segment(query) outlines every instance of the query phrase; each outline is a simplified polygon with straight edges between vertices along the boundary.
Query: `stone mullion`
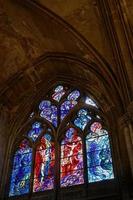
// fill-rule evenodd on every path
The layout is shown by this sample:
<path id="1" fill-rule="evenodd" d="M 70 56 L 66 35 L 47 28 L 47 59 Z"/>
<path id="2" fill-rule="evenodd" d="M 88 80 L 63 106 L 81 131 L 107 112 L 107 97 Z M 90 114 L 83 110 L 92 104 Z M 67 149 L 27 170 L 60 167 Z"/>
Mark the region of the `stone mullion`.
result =
<path id="1" fill-rule="evenodd" d="M 36 149 L 37 148 L 32 147 L 32 160 L 31 171 L 30 184 L 30 189 L 29 196 L 30 198 L 33 192 L 34 178 L 34 173 L 35 163 Z"/>
<path id="2" fill-rule="evenodd" d="M 55 167 L 54 180 L 54 184 L 55 198 L 53 199 L 58 200 L 59 198 L 60 191 L 59 193 L 60 187 L 60 146 L 58 141 L 56 139 L 55 146 Z"/>
<path id="3" fill-rule="evenodd" d="M 83 153 L 83 163 L 84 177 L 85 191 L 87 197 L 88 195 L 88 173 L 87 158 L 86 143 L 86 138 L 85 133 L 82 139 Z"/>
<path id="4" fill-rule="evenodd" d="M 120 151 L 121 167 L 122 167 L 121 170 L 122 170 L 120 176 L 120 189 L 122 192 L 121 191 L 121 196 L 122 200 L 128 199 L 126 200 L 128 200 L 129 196 L 128 194 L 129 192 L 128 193 L 127 180 L 127 175 L 129 180 L 129 175 L 128 175 L 129 173 L 128 172 L 130 168 L 129 164 L 129 160 L 127 156 L 127 151 L 125 137 L 124 132 L 124 128 L 120 123 L 119 121 L 118 131 L 119 129 L 119 139 Z"/>
<path id="5" fill-rule="evenodd" d="M 121 182 L 122 190 L 122 198 L 123 200 L 128 199 L 130 199 L 130 196 L 132 192 L 132 188 L 133 170 L 133 146 L 131 136 L 132 132 L 131 134 L 132 129 L 131 122 L 131 118 L 130 114 L 132 113 L 127 112 L 126 114 L 122 116 L 119 120 L 119 137 L 121 138 L 121 142 L 120 144 L 122 161 L 123 169 L 123 173 Z"/>
<path id="6" fill-rule="evenodd" d="M 133 143 L 132 139 L 133 131 L 132 133 L 133 129 L 132 124 L 131 125 L 130 113 L 127 112 L 126 114 L 119 119 L 119 124 L 120 130 L 122 133 L 124 141 L 125 140 L 127 152 L 128 153 L 128 157 L 130 165 L 131 170 L 132 168 L 131 172 L 132 170 L 132 176 L 133 174 L 133 155 L 132 157 L 133 153 L 133 145 L 132 141 Z"/>

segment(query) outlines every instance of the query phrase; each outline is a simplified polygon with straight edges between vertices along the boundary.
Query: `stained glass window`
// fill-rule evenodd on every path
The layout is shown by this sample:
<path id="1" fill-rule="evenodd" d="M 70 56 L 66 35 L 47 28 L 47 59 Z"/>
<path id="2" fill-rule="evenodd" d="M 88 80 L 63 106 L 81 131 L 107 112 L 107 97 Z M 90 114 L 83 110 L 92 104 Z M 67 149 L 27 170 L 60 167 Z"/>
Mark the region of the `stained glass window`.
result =
<path id="1" fill-rule="evenodd" d="M 91 125 L 90 130 L 90 131 L 86 138 L 87 159 L 88 173 L 88 180 L 90 183 L 104 180 L 108 179 L 112 179 L 114 178 L 112 162 L 111 152 L 109 140 L 109 136 L 107 131 L 103 129 L 101 124 L 97 122 L 95 122 Z"/>
<path id="2" fill-rule="evenodd" d="M 87 104 L 95 107 L 98 108 L 98 107 L 94 100 L 93 101 L 90 97 L 86 97 L 85 102 Z"/>
<path id="3" fill-rule="evenodd" d="M 43 129 L 41 126 L 41 123 L 39 122 L 34 122 L 32 126 L 32 129 L 28 132 L 28 136 L 34 141 L 36 140 L 41 133 Z"/>
<path id="4" fill-rule="evenodd" d="M 52 190 L 54 191 L 57 189 L 53 186 L 60 184 L 61 188 L 83 184 L 88 184 L 100 181 L 114 179 L 112 156 L 108 131 L 102 127 L 102 118 L 98 110 L 99 106 L 94 100 L 89 97 L 86 97 L 82 95 L 79 90 L 68 90 L 69 87 L 59 85 L 48 93 L 45 100 L 42 100 L 38 106 L 38 110 L 33 111 L 29 116 L 29 123 L 33 122 L 29 130 L 25 132 L 25 136 L 27 139 L 22 140 L 13 157 L 13 165 L 10 180 L 9 196 L 25 195 L 30 193 L 35 195 L 39 192 L 43 192 Z M 54 164 L 56 163 L 55 156 L 60 164 L 59 168 Z M 85 182 L 84 177 L 88 177 L 88 183 Z M 63 139 L 59 144 L 59 138 L 63 138 Z M 56 180 L 59 179 L 55 175 L 59 176 L 61 180 Z M 86 159 L 83 161 L 83 154 Z M 60 148 L 55 150 L 60 144 Z M 91 107 L 86 105 L 86 104 L 91 105 Z M 87 168 L 84 168 L 84 163 Z M 64 127 L 66 131 L 63 132 Z M 34 153 L 32 152 L 34 148 Z"/>
<path id="5" fill-rule="evenodd" d="M 40 111 L 40 116 L 44 118 L 50 122 L 56 127 L 57 127 L 57 108 L 54 104 L 53 106 L 50 101 L 46 100 L 45 100 L 41 102 L 39 106 L 39 108 L 41 112 Z"/>
<path id="6" fill-rule="evenodd" d="M 82 184 L 84 183 L 83 172 L 83 162 L 82 147 L 82 143 L 81 139 L 78 135 L 76 129 L 72 128 L 69 128 L 66 133 L 64 140 L 62 140 L 61 145 L 61 155 L 60 174 L 60 183 L 61 187 L 71 186 L 74 185 Z"/>
<path id="7" fill-rule="evenodd" d="M 34 112 L 32 112 L 29 117 L 30 118 L 32 118 L 34 116 Z"/>
<path id="8" fill-rule="evenodd" d="M 54 144 L 52 140 L 51 135 L 47 134 L 45 134 L 41 139 L 41 143 L 37 147 L 35 159 L 34 177 L 33 193 L 34 192 L 43 191 L 47 190 L 55 188 L 54 187 L 54 174 L 55 156 L 55 151 Z"/>
<path id="9" fill-rule="evenodd" d="M 61 106 L 60 111 L 61 109 L 61 117 L 60 115 L 62 121 L 64 118 L 69 112 L 77 103 L 77 99 L 79 98 L 80 94 L 81 93 L 77 90 L 75 90 L 71 92 L 68 96 L 66 101 L 64 101 L 64 102 Z"/>
<path id="10" fill-rule="evenodd" d="M 54 95 L 53 93 L 52 97 L 55 101 L 59 102 L 62 97 L 65 93 L 64 87 L 60 85 L 56 87 L 54 91 Z"/>
<path id="11" fill-rule="evenodd" d="M 77 90 L 72 91 L 68 96 L 67 99 L 71 101 L 73 100 L 77 100 L 79 98 L 80 94 L 81 93 Z"/>
<path id="12" fill-rule="evenodd" d="M 27 139 L 23 140 L 19 146 L 19 147 L 14 156 L 13 167 L 12 172 L 10 185 L 10 189 L 9 196 L 15 196 L 25 194 L 29 192 L 30 186 L 31 167 L 32 163 L 32 150 L 29 146 Z"/>
<path id="13" fill-rule="evenodd" d="M 87 124 L 91 119 L 91 116 L 89 116 L 87 110 L 83 109 L 81 109 L 78 113 L 78 117 L 74 120 L 74 124 L 82 130 L 84 130 Z"/>
<path id="14" fill-rule="evenodd" d="M 95 122 L 90 126 L 90 130 L 95 133 L 100 132 L 100 131 L 102 128 L 102 127 L 101 123 L 97 122 Z"/>

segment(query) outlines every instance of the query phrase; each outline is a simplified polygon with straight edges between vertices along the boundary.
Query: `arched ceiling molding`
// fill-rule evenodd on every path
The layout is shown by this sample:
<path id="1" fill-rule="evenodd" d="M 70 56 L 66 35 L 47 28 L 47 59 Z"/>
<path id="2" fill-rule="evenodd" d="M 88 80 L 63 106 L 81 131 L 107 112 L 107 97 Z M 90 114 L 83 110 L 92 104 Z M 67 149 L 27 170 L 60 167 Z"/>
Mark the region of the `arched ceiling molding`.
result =
<path id="1" fill-rule="evenodd" d="M 92 55 L 92 58 L 94 55 L 94 59 L 98 61 L 99 63 L 100 65 L 102 60 L 105 64 L 106 63 L 106 67 L 108 66 L 108 70 L 112 73 L 113 73 L 113 69 L 112 71 L 111 66 L 109 66 L 104 59 L 99 53 L 93 46 L 89 41 L 85 39 L 86 38 L 82 36 L 84 35 L 82 35 L 74 28 L 64 20 L 60 17 L 47 8 L 43 5 L 38 2 L 39 1 L 33 0 L 26 0 L 29 4 L 36 7 L 38 9 L 43 11 L 41 12 L 47 12 L 47 14 L 51 16 L 54 20 L 56 17 L 56 20 L 60 23 L 61 23 L 62 26 L 65 26 L 65 28 L 69 28 L 68 29 L 76 38 L 82 42 L 85 47 L 89 50 Z M 128 98 L 126 99 L 123 94 L 123 93 L 127 96 L 129 96 L 129 94 L 128 90 L 124 89 L 121 93 L 121 97 L 123 100 L 123 105 L 124 109 L 126 109 L 128 104 L 129 104 L 128 100 L 129 100 Z M 122 82 L 124 83 L 122 83 L 123 89 L 124 87 L 128 89 L 126 83 Z M 114 73 L 114 78 L 115 76 L 118 85 L 119 85 L 119 81 L 118 81 L 117 76 L 116 74 L 116 78 Z M 121 83 L 120 86 L 121 88 Z M 121 78 L 120 76 L 119 78 Z"/>
<path id="2" fill-rule="evenodd" d="M 30 22 L 28 19 L 31 17 L 35 24 L 38 29 L 43 33 L 40 37 L 48 38 L 47 34 L 49 35 L 52 31 L 51 39 L 52 37 L 56 40 L 52 40 L 57 52 L 66 52 L 75 54 L 83 58 L 86 58 L 86 60 L 93 60 L 93 62 L 98 62 L 99 66 L 103 63 L 100 62 L 105 62 L 106 68 L 113 73 L 112 69 L 108 64 L 84 37 L 83 37 L 71 26 L 59 17 L 52 13 L 52 12 L 45 8 L 40 7 L 38 8 L 34 2 L 25 0 L 26 1 L 13 0 L 15 1 L 8 0 L 6 2 L 5 0 L 5 5 L 9 3 L 9 4 L 5 10 L 8 14 L 9 16 L 9 20 L 13 19 L 15 22 L 16 16 L 12 15 L 16 11 L 21 8 L 22 12 L 20 17 L 19 15 L 18 18 L 19 23 L 17 24 L 18 23 L 13 24 L 13 20 L 9 27 L 7 27 L 6 31 L 10 30 L 10 33 L 8 33 L 8 38 L 11 34 L 18 39 L 17 43 L 21 42 L 20 43 L 20 47 L 21 45 L 26 54 L 29 54 L 28 49 L 29 47 L 33 52 L 32 46 L 28 45 L 29 43 L 30 45 L 30 39 L 34 44 L 34 40 L 32 41 L 33 37 L 31 39 L 27 32 L 26 36 L 21 35 L 21 29 L 23 28 L 25 33 L 27 30 L 23 25 L 20 30 L 21 19 L 22 20 L 26 20 L 22 17 L 24 15 L 27 19 L 28 20 L 23 22 L 29 24 Z M 32 61 L 37 59 L 38 55 L 42 55 L 49 51 L 49 52 L 53 52 L 53 51 L 52 47 L 48 48 L 48 44 L 41 50 L 44 51 L 39 54 L 38 52 L 37 57 L 33 57 L 33 55 L 28 56 L 29 61 L 28 64 L 20 67 L 19 64 L 23 65 L 22 63 L 14 62 L 13 65 L 17 65 L 17 69 L 18 73 L 25 68 L 23 67 L 28 65 L 28 66 L 32 65 Z M 49 21 L 50 26 L 49 31 L 45 21 Z M 9 63 L 10 65 L 10 71 L 16 71 L 16 68 L 12 70 L 12 65 Z M 14 59 L 21 60 L 21 57 L 14 57 L 10 59 Z M 32 30 L 32 34 L 36 31 L 31 29 L 30 29 L 33 25 L 29 28 L 30 33 Z M 1 89 L 2 89 L 4 81 L 3 82 L 1 77 Z M 42 22 L 44 22 L 44 27 L 46 26 L 45 30 L 43 29 L 42 28 L 43 24 Z M 60 44 L 56 45 L 54 44 L 57 40 Z M 17 1 L 20 6 L 15 6 Z M 55 28 L 60 29 L 60 31 L 54 30 L 51 29 L 57 29 Z M 11 74 L 11 78 L 16 75 L 15 74 Z M 39 38 L 39 33 L 37 36 L 37 34 L 34 36 Z M 7 22 L 10 24 L 8 20 L 6 15 Z M 60 37 L 60 34 L 62 34 L 63 38 Z M 44 43 L 47 42 L 44 38 Z M 39 27 L 40 23 L 41 23 L 41 27 Z M 7 56 L 7 61 L 8 59 L 8 54 Z M 12 9 L 9 7 L 13 7 Z M 55 26 L 52 24 L 56 24 Z M 22 59 L 26 59 L 25 57 Z M 37 17 L 40 16 L 40 18 Z M 19 48 L 18 45 L 17 48 Z M 115 76 L 114 73 L 113 76 Z M 35 16 L 36 18 L 33 17 Z M 10 44 L 13 45 L 12 43 Z M 41 22 L 40 21 L 41 18 Z M 12 41 L 12 37 L 11 40 Z"/>
<path id="3" fill-rule="evenodd" d="M 114 73 L 111 66 L 107 63 L 105 59 L 100 55 L 96 49 L 94 49 L 92 45 L 77 31 L 69 24 L 66 22 L 61 18 L 46 8 L 35 1 L 33 0 L 27 0 L 23 1 L 19 0 L 15 0 L 12 2 L 18 2 L 20 6 L 28 7 L 29 12 L 34 10 L 34 14 L 35 16 L 39 16 L 43 17 L 41 19 L 43 20 L 44 15 L 48 17 L 49 23 L 54 23 L 60 25 L 61 28 L 62 26 L 63 35 L 65 31 L 66 32 L 68 37 L 64 40 L 60 42 L 64 45 L 65 54 L 67 52 L 71 53 L 68 51 L 71 50 L 65 47 L 67 43 L 67 39 L 70 43 L 70 39 L 73 46 L 74 44 L 75 46 L 72 54 L 77 56 L 78 57 L 85 58 L 87 62 L 92 64 L 93 62 L 93 67 L 95 64 L 95 68 L 98 68 L 99 72 L 97 73 L 101 74 L 108 79 L 108 82 L 110 82 L 110 85 L 114 84 L 116 88 L 118 88 L 119 83 L 118 82 L 117 77 Z M 23 72 L 25 69 L 32 68 L 31 71 L 32 71 L 34 65 L 32 61 L 31 61 L 21 69 L 20 70 L 18 66 L 18 72 L 11 77 L 7 82 L 2 84 L 1 89 L 0 88 L 1 94 L 8 90 L 8 92 L 11 84 L 12 83 L 16 84 L 16 79 L 19 78 L 21 79 L 23 75 Z M 123 108 L 126 109 L 126 103 L 128 103 L 124 101 L 124 98 L 121 90 L 117 89 L 118 92 L 122 100 L 123 104 Z M 33 72 L 38 80 L 39 82 L 39 78 L 36 72 L 33 69 Z M 33 59 L 35 63 L 39 62 L 39 59 L 35 58 Z M 46 55 L 46 57 L 50 57 L 46 52 L 42 54 Z M 39 22 L 36 22 L 37 24 L 38 26 Z M 58 51 L 60 49 L 57 49 L 57 53 Z M 44 31 L 47 32 L 47 29 Z M 36 19 L 39 20 L 39 18 Z M 65 34 L 64 37 L 66 36 Z M 59 35 L 58 38 L 59 40 Z M 42 58 L 44 57 L 43 55 Z"/>
<path id="4" fill-rule="evenodd" d="M 88 56 L 88 60 L 92 60 L 101 66 L 106 68 L 103 70 L 106 70 L 115 77 L 115 75 L 113 71 L 111 66 L 110 66 L 106 60 L 93 46 L 88 40 L 76 30 L 73 26 L 68 23 L 63 19 L 54 13 L 43 5 L 42 5 L 38 2 L 35 0 L 27 0 L 23 1 L 19 0 L 15 0 L 17 1 L 21 4 L 25 4 L 24 5 L 29 7 L 30 9 L 34 9 L 38 15 L 42 15 L 42 17 L 44 13 L 48 15 L 54 22 L 59 24 L 66 29 L 66 31 L 71 33 L 78 41 L 82 43 L 83 46 L 87 49 L 89 53 L 88 55 L 84 55 L 83 58 Z"/>
<path id="5" fill-rule="evenodd" d="M 63 83 L 67 83 L 80 89 L 84 91 L 88 94 L 91 93 L 95 98 L 96 96 L 98 102 L 103 108 L 107 106 L 109 107 L 116 106 L 115 108 L 118 109 L 119 107 L 115 105 L 119 104 L 120 98 L 117 89 L 114 84 L 110 83 L 106 78 L 107 77 L 99 73 L 98 66 L 93 66 L 93 63 L 89 63 L 84 60 L 77 57 L 73 55 L 63 54 L 53 54 L 55 53 L 46 55 L 40 58 L 40 61 L 37 61 L 30 69 L 32 70 L 34 69 L 37 74 L 33 80 L 29 80 L 32 82 L 30 89 L 27 89 L 22 100 L 20 97 L 19 101 L 18 108 L 10 121 L 10 123 L 8 131 L 8 135 L 9 139 L 7 149 L 7 155 L 5 158 L 5 163 L 7 163 L 6 167 L 4 168 L 3 175 L 8 167 L 8 157 L 10 154 L 16 138 L 17 138 L 19 130 L 28 119 L 30 113 L 35 106 L 47 93 L 56 83 L 57 85 L 59 81 Z M 26 77 L 21 84 L 27 79 L 27 73 L 30 73 L 26 67 L 25 71 L 21 72 L 18 76 L 14 77 L 19 81 L 17 82 L 14 80 L 14 86 L 17 86 L 22 77 Z M 115 97 L 110 98 L 110 95 L 115 92 Z M 39 72 L 44 72 L 43 76 L 39 75 Z M 19 91 L 17 89 L 16 94 L 18 98 Z M 64 73 L 63 73 L 65 69 L 69 69 Z M 12 81 L 9 85 L 12 86 Z M 47 74 L 47 72 L 50 68 L 50 70 Z M 98 86 L 94 84 L 98 83 Z M 106 107 L 104 111 L 106 112 Z M 118 113 L 121 111 L 119 109 Z M 53 76 L 54 71 L 55 75 Z"/>
<path id="6" fill-rule="evenodd" d="M 67 30 L 67 32 L 71 33 L 72 36 L 78 40 L 80 44 L 81 42 L 83 47 L 84 46 L 85 48 L 86 50 L 84 50 L 84 55 L 78 55 L 77 52 L 75 52 L 75 56 L 77 54 L 77 57 L 86 58 L 86 62 L 93 64 L 93 66 L 95 65 L 95 68 L 98 68 L 97 73 L 104 75 L 104 77 L 107 77 L 109 83 L 113 84 L 113 79 L 115 83 L 115 87 L 118 87 L 117 77 L 116 77 L 111 68 L 111 67 L 106 61 L 92 46 L 86 39 L 75 30 L 72 26 L 67 23 L 62 19 L 50 11 L 46 8 L 42 6 L 35 1 L 27 0 L 23 1 L 17 0 L 21 6 L 21 4 L 24 4 L 26 6 L 28 6 L 30 10 L 34 9 L 36 11 L 35 14 L 44 16 L 43 15 L 44 13 L 48 15 L 52 21 L 59 24 Z M 32 68 L 31 70 L 32 72 L 33 66 L 35 64 L 32 65 L 30 61 L 30 64 L 29 64 L 24 67 L 23 66 L 23 70 L 20 70 L 13 76 L 4 84 L 1 87 L 1 94 L 8 90 L 9 91 L 10 86 L 12 86 L 13 81 L 16 86 L 16 78 L 21 79 L 23 75 L 23 72 L 25 69 Z M 123 96 L 122 92 L 118 89 L 117 90 L 121 97 L 122 100 Z M 48 54 L 45 54 L 48 59 L 51 55 L 47 53 Z M 35 59 L 35 63 L 38 63 L 40 58 L 39 59 Z M 33 69 L 33 74 L 34 72 L 37 79 L 37 74 Z M 86 56 L 86 52 L 87 49 L 88 54 L 87 55 L 89 57 L 84 57 Z M 43 61 L 44 60 L 44 56 L 42 56 Z M 53 59 L 55 59 L 56 55 L 55 56 Z M 38 76 L 38 80 L 39 82 L 39 78 Z M 123 106 L 124 108 L 124 104 L 123 102 Z M 16 0 L 14 0 L 15 3 Z M 67 55 L 66 53 L 65 57 Z M 58 53 L 57 56 L 58 58 Z M 19 77 L 18 75 L 19 73 Z"/>
<path id="7" fill-rule="evenodd" d="M 67 55 L 67 57 L 61 55 L 55 58 L 52 54 L 47 60 L 41 58 L 41 60 L 38 64 L 34 65 L 38 73 L 44 70 L 44 74 L 38 74 L 37 77 L 41 77 L 38 82 L 36 78 L 31 88 L 25 91 L 22 101 L 18 100 L 18 108 L 13 118 L 13 122 L 11 119 L 11 126 L 14 129 L 21 127 L 18 125 L 23 123 L 23 119 L 30 113 L 33 106 L 37 104 L 54 85 L 60 83 L 58 82 L 69 84 L 76 87 L 89 94 L 92 94 L 103 108 L 106 113 L 106 108 L 116 107 L 118 110 L 118 112 L 122 112 L 122 108 L 118 109 L 118 106 L 121 100 L 118 92 L 119 92 L 118 88 L 112 87 L 112 83 L 108 82 L 102 74 L 100 76 L 97 72 L 96 68 L 93 69 L 93 64 L 89 64 L 84 61 L 77 58 L 71 55 L 71 57 Z M 24 71 L 23 77 L 27 75 L 27 71 Z M 64 73 L 65 69 L 70 69 Z M 112 92 L 114 94 L 111 99 Z M 17 91 L 16 95 L 20 92 Z M 52 56 L 52 62 L 50 61 Z M 54 72 L 56 76 L 53 76 Z M 48 69 L 50 71 L 47 73 Z M 19 82 L 19 77 L 18 80 Z M 52 76 L 51 75 L 52 72 Z"/>
<path id="8" fill-rule="evenodd" d="M 36 70 L 39 65 L 43 65 L 46 61 L 46 64 L 49 60 L 54 65 L 55 62 L 55 69 L 53 69 L 53 72 L 56 72 L 57 68 L 57 65 L 59 65 L 62 69 L 62 73 L 60 74 L 57 73 L 56 77 L 57 76 L 61 75 L 61 77 L 65 79 L 66 75 L 63 70 L 63 67 L 58 63 L 65 63 L 68 67 L 69 70 L 73 70 L 71 71 L 75 73 L 74 74 L 69 73 L 70 78 L 74 78 L 78 80 L 79 77 L 76 77 L 76 76 L 78 69 L 78 67 L 81 71 L 79 72 L 81 73 L 79 82 L 83 80 L 84 81 L 89 81 L 89 78 L 87 78 L 87 72 L 91 72 L 92 73 L 104 84 L 105 84 L 104 86 L 107 90 L 107 92 L 109 87 L 115 95 L 116 92 L 116 95 L 118 99 L 116 100 L 120 101 L 122 100 L 121 95 L 122 95 L 119 89 L 116 78 L 108 69 L 107 71 L 108 67 L 107 69 L 104 62 L 104 65 L 97 65 L 99 64 L 94 61 L 96 60 L 86 60 L 86 59 L 76 55 L 72 54 L 65 53 L 61 53 L 57 52 L 59 53 L 48 53 L 38 59 L 37 62 L 36 62 L 32 65 L 35 66 Z M 77 67 L 75 66 L 76 64 L 77 66 Z M 57 61 L 57 64 L 56 63 Z M 115 103 L 115 100 L 114 101 Z"/>
<path id="9" fill-rule="evenodd" d="M 115 78 L 108 71 L 104 71 L 105 67 L 97 65 L 94 61 L 90 60 L 89 62 L 84 59 L 78 57 L 74 55 L 65 53 L 48 53 L 43 56 L 42 56 L 31 66 L 25 67 L 25 69 L 17 74 L 10 80 L 7 82 L 1 91 L 1 100 L 10 107 L 12 107 L 20 103 L 21 99 L 36 90 L 38 84 L 43 84 L 44 78 L 48 81 L 51 79 L 51 73 L 52 75 L 52 79 L 57 79 L 58 76 L 58 82 L 59 80 L 59 76 L 62 79 L 69 76 L 69 78 L 77 80 L 84 81 L 90 83 L 89 77 L 89 73 L 92 73 L 95 78 L 95 76 L 99 79 L 99 83 L 102 82 L 102 83 L 108 92 L 109 94 L 108 88 L 110 88 L 110 91 L 114 94 L 112 98 L 112 101 L 114 105 L 118 102 L 122 102 L 121 95 L 120 91 Z M 91 88 L 93 90 L 94 87 L 95 89 L 95 82 Z M 90 85 L 88 84 L 87 89 Z M 106 95 L 109 96 L 110 94 Z"/>
<path id="10" fill-rule="evenodd" d="M 45 13 L 55 21 L 60 24 L 66 29 L 75 37 L 80 41 L 82 42 L 82 43 L 92 55 L 90 55 L 90 57 L 92 56 L 92 59 L 96 59 L 94 60 L 100 63 L 99 64 L 103 62 L 107 64 L 105 65 L 108 65 L 107 61 L 102 56 L 93 46 L 87 39 L 86 41 L 86 38 L 81 35 L 80 32 L 77 31 L 73 26 L 68 23 L 63 19 L 47 8 L 45 6 L 34 0 L 24 0 L 26 1 L 16 0 L 18 1 L 23 4 L 24 4 L 28 6 L 28 5 L 33 8 L 37 11 L 38 10 L 39 12 L 37 13 L 43 16 L 43 13 Z M 110 71 L 113 73 L 112 68 L 109 66 L 108 66 Z"/>

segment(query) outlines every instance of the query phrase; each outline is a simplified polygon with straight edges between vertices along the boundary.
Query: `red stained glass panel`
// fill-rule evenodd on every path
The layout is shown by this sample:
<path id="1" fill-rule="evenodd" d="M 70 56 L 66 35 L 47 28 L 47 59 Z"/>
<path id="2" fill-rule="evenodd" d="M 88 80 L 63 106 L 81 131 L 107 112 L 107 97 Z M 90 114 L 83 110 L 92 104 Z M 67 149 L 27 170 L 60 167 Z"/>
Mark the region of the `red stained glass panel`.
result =
<path id="1" fill-rule="evenodd" d="M 73 128 L 69 128 L 66 133 L 64 140 L 61 143 L 61 157 L 60 170 L 61 174 L 60 177 L 60 181 L 61 187 L 65 187 L 70 185 L 74 185 L 81 184 L 84 182 L 83 177 L 83 162 L 82 147 L 82 143 L 81 139 L 78 135 L 77 130 Z"/>
<path id="2" fill-rule="evenodd" d="M 35 160 L 34 177 L 34 183 L 33 190 L 34 192 L 47 190 L 48 189 L 53 189 L 54 185 L 54 175 L 55 157 L 55 151 L 54 144 L 51 139 L 51 136 L 48 134 L 46 134 L 42 137 L 41 142 L 41 143 L 37 148 Z"/>

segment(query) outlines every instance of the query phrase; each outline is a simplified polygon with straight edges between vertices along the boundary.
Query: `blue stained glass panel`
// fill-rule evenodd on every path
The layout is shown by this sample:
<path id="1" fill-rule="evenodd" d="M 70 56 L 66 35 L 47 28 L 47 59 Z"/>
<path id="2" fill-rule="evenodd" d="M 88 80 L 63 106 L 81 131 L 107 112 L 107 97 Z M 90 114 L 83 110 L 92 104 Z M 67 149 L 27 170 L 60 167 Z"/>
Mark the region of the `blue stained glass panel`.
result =
<path id="1" fill-rule="evenodd" d="M 14 168 L 25 167 L 25 166 L 33 164 L 32 163 L 32 153 L 26 153 L 22 154 L 16 154 L 14 157 L 13 169 Z"/>
<path id="2" fill-rule="evenodd" d="M 57 107 L 51 104 L 51 102 L 46 100 L 47 101 L 42 101 L 39 106 L 40 111 L 41 109 L 40 116 L 44 118 L 50 122 L 56 127 L 57 127 Z"/>
<path id="3" fill-rule="evenodd" d="M 73 100 L 71 101 L 66 101 L 62 104 L 60 109 L 61 111 L 61 120 L 65 119 L 64 118 L 69 112 L 77 103 L 77 101 Z"/>
<path id="4" fill-rule="evenodd" d="M 61 177 L 60 182 L 61 187 L 65 187 L 70 186 L 82 184 L 84 183 L 83 170 L 78 170 L 76 171 L 69 171 L 67 174 L 67 177 L 66 174 L 66 173 L 61 173 Z"/>
<path id="5" fill-rule="evenodd" d="M 47 109 L 51 106 L 51 102 L 49 100 L 46 100 L 42 101 L 39 105 L 39 109 L 42 110 Z"/>
<path id="6" fill-rule="evenodd" d="M 32 153 L 32 149 L 28 146 L 28 142 L 27 140 L 23 140 L 19 146 L 19 148 L 16 152 L 14 156 L 14 159 L 12 172 L 10 185 L 10 189 L 9 196 L 14 196 L 28 193 L 29 191 L 30 184 L 29 181 L 31 175 L 31 171 Z"/>
<path id="7" fill-rule="evenodd" d="M 108 135 L 108 132 L 104 129 L 97 129 L 97 131 L 95 132 L 91 132 L 87 135 L 87 139 L 91 138 L 92 140 L 97 137 L 103 136 L 104 135 Z"/>
<path id="8" fill-rule="evenodd" d="M 32 128 L 28 133 L 28 137 L 30 137 L 33 141 L 37 141 L 36 140 L 41 133 L 43 129 L 42 130 L 41 123 L 40 122 L 36 122 L 32 124 Z"/>
<path id="9" fill-rule="evenodd" d="M 20 143 L 19 147 L 20 148 L 16 151 L 15 156 L 19 154 L 29 153 L 33 151 L 32 150 L 29 146 L 29 144 L 27 140 L 25 139 Z"/>
<path id="10" fill-rule="evenodd" d="M 109 163 L 109 166 L 110 170 L 105 170 L 100 166 L 96 166 L 92 168 L 88 168 L 88 179 L 90 183 L 93 182 L 101 181 L 106 180 L 113 179 L 114 177 L 113 168 L 111 163 Z"/>
<path id="11" fill-rule="evenodd" d="M 75 90 L 71 92 L 68 96 L 66 101 L 62 104 L 60 108 L 61 116 L 60 115 L 62 121 L 64 118 L 69 112 L 77 103 L 77 99 L 79 98 L 80 94 L 81 93 L 77 90 Z"/>
<path id="12" fill-rule="evenodd" d="M 78 113 L 78 117 L 74 120 L 74 124 L 82 130 L 84 130 L 87 124 L 91 119 L 91 116 L 88 115 L 87 110 L 83 109 L 81 109 Z"/>
<path id="13" fill-rule="evenodd" d="M 80 94 L 81 93 L 77 90 L 72 91 L 68 96 L 67 99 L 70 100 L 77 100 L 79 98 Z"/>
<path id="14" fill-rule="evenodd" d="M 19 182 L 22 180 L 25 180 L 30 178 L 31 166 L 26 166 L 28 167 L 21 167 L 14 169 L 13 168 L 11 179 L 14 181 L 15 180 Z"/>
<path id="15" fill-rule="evenodd" d="M 74 143 L 75 143 L 81 140 L 81 139 L 77 134 L 77 130 L 73 128 L 69 128 L 66 132 L 66 134 L 64 140 L 62 140 L 61 145 L 65 144 Z"/>
<path id="16" fill-rule="evenodd" d="M 105 136 L 98 137 L 90 138 L 86 140 L 86 144 L 87 152 L 96 151 L 101 149 L 110 148 L 109 137 L 108 135 L 103 135 Z"/>
<path id="17" fill-rule="evenodd" d="M 29 188 L 30 184 L 30 180 L 29 179 L 27 180 L 18 180 L 20 181 L 16 180 L 12 182 L 11 181 L 10 188 L 9 196 L 16 196 L 25 194 L 29 193 L 30 187 Z"/>
<path id="18" fill-rule="evenodd" d="M 28 142 L 27 140 L 23 140 L 19 146 L 19 148 L 16 152 L 14 156 L 13 168 L 24 167 L 31 164 L 32 156 L 32 149 L 28 146 Z"/>
<path id="19" fill-rule="evenodd" d="M 63 87 L 63 86 L 60 85 L 56 87 L 53 95 L 52 96 L 52 97 L 55 101 L 59 102 L 62 97 L 65 93 L 65 91 Z"/>
<path id="20" fill-rule="evenodd" d="M 95 182 L 114 178 L 112 162 L 112 158 L 111 153 L 109 139 L 108 132 L 105 130 L 97 128 L 95 130 L 95 125 L 94 128 L 95 132 L 89 133 L 87 137 L 86 138 L 87 159 L 88 173 L 88 181 L 91 182 Z M 99 124 L 98 127 L 100 127 Z"/>
<path id="21" fill-rule="evenodd" d="M 95 167 L 96 166 L 100 166 L 104 169 L 106 170 L 107 169 L 111 169 L 109 168 L 108 168 L 112 162 L 112 159 L 110 149 L 102 149 L 98 151 L 88 152 L 87 153 L 87 164 L 89 168 Z"/>

